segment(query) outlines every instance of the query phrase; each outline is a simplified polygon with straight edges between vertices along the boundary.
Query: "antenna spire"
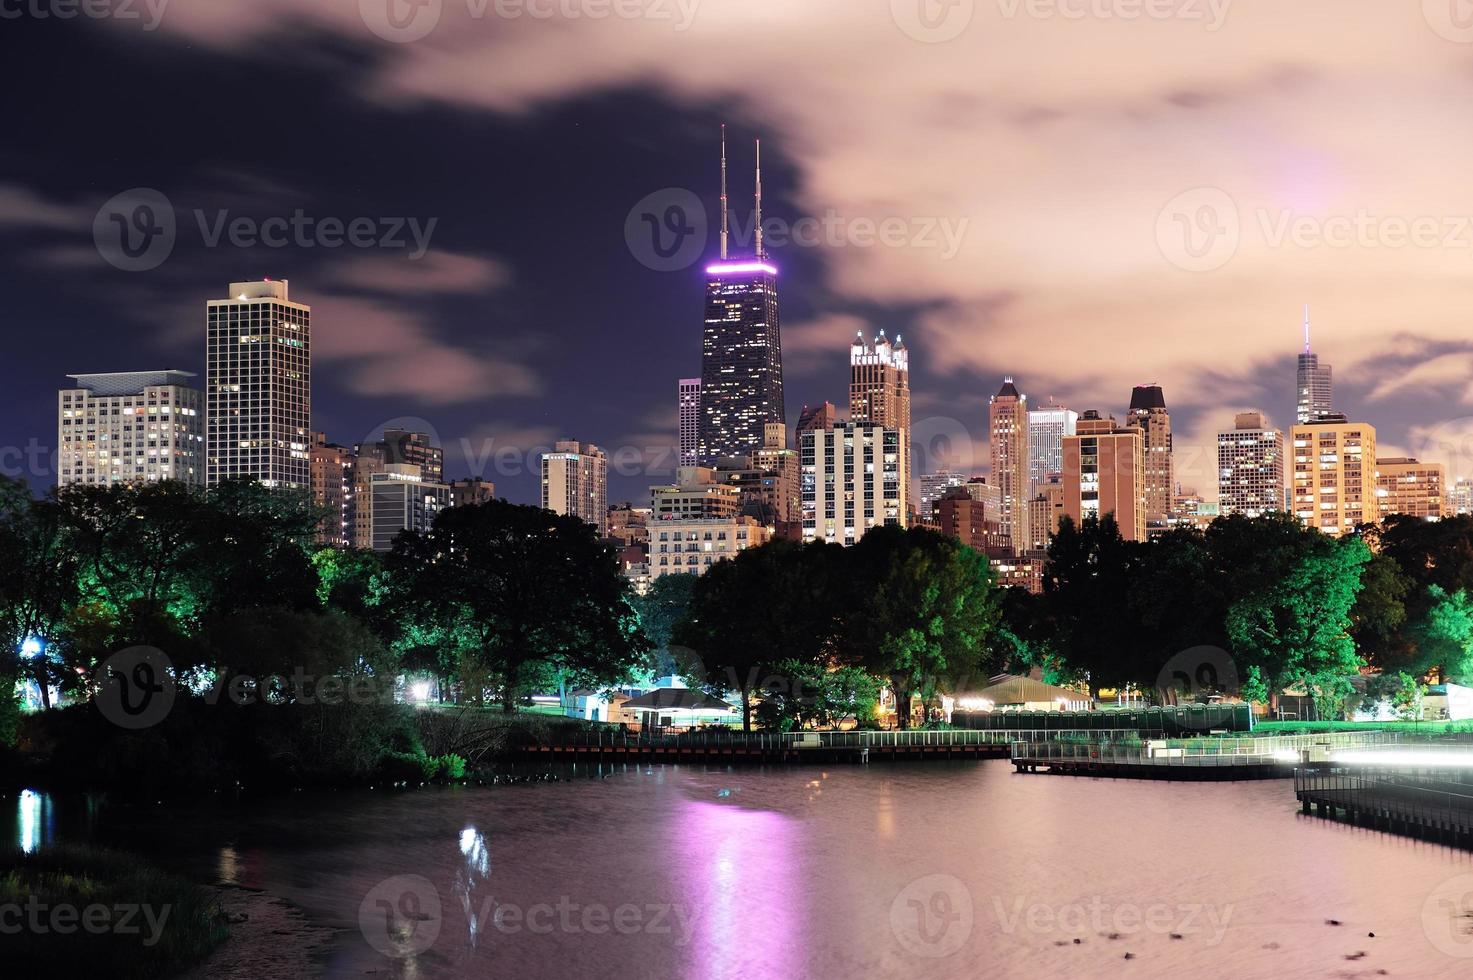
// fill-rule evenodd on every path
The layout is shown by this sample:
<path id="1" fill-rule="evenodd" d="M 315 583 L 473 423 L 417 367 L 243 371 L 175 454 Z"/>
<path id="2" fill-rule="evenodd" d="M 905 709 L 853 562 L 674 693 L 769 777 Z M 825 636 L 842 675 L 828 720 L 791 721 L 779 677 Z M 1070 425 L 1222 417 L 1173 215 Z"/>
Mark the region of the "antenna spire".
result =
<path id="1" fill-rule="evenodd" d="M 762 220 L 762 188 L 760 154 L 760 137 L 756 143 L 755 223 L 755 255 L 759 260 L 765 257 L 763 241 Z"/>
<path id="2" fill-rule="evenodd" d="M 728 207 L 727 184 L 726 131 L 724 122 L 721 126 L 721 186 L 720 199 L 721 219 L 720 242 L 720 258 L 725 261 L 728 257 Z"/>
<path id="3" fill-rule="evenodd" d="M 1304 310 L 1304 332 L 1305 338 L 1304 353 L 1311 353 L 1310 338 L 1310 320 L 1309 305 L 1305 303 Z"/>

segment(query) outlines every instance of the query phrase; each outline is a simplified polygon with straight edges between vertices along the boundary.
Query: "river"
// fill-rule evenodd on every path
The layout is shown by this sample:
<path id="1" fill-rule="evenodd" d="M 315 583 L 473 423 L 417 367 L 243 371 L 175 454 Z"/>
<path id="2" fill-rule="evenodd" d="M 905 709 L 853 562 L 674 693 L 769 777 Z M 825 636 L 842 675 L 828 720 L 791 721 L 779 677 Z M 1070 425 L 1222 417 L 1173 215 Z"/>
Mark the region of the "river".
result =
<path id="1" fill-rule="evenodd" d="M 86 837 L 139 850 L 196 879 L 263 890 L 301 908 L 310 921 L 336 931 L 317 961 L 326 977 L 688 978 L 699 980 L 781 978 L 1168 977 L 1466 977 L 1473 973 L 1473 854 L 1300 815 L 1289 782 L 1175 783 L 1014 774 L 1006 761 L 767 769 L 621 766 L 603 776 L 524 785 L 290 796 L 246 806 L 172 809 L 88 808 L 31 793 L 5 801 L 0 830 L 27 848 Z"/>

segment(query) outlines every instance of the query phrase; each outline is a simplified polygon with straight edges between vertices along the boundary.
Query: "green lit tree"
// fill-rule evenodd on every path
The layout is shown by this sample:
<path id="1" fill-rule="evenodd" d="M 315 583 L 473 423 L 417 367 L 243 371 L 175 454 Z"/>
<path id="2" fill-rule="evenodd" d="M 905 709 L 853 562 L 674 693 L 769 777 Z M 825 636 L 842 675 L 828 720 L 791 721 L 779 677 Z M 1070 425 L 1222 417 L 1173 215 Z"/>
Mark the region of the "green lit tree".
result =
<path id="1" fill-rule="evenodd" d="M 514 711 L 532 678 L 549 669 L 588 684 L 615 683 L 636 666 L 650 646 L 632 607 L 628 583 L 619 572 L 612 551 L 598 539 L 594 528 L 578 519 L 536 508 L 496 501 L 442 510 L 429 532 L 401 534 L 388 563 L 397 587 L 399 611 L 413 620 L 421 640 L 433 643 L 469 677 L 498 681 L 504 710 Z"/>
<path id="2" fill-rule="evenodd" d="M 1473 602 L 1463 588 L 1449 594 L 1442 586 L 1434 584 L 1426 588 L 1425 611 L 1409 632 L 1417 651 L 1416 667 L 1423 673 L 1435 666 L 1440 666 L 1447 677 L 1458 683 L 1466 683 L 1473 679 Z"/>
<path id="3" fill-rule="evenodd" d="M 910 700 L 918 695 L 929 710 L 935 706 L 939 692 L 996 672 L 1005 658 L 993 641 L 1000 615 L 998 594 L 987 557 L 951 538 L 925 529 L 887 526 L 873 528 L 844 556 L 848 593 L 842 650 L 846 659 L 870 673 L 887 678 L 896 696 L 898 724 L 908 728 Z"/>
<path id="4" fill-rule="evenodd" d="M 1302 683 L 1317 697 L 1342 698 L 1348 694 L 1348 679 L 1363 667 L 1349 632 L 1352 625 L 1350 613 L 1360 588 L 1361 571 L 1371 558 L 1369 547 L 1357 536 L 1338 539 L 1312 535 L 1309 553 L 1298 559 L 1283 578 L 1267 583 L 1233 604 L 1226 617 L 1226 629 L 1240 666 L 1246 666 L 1250 683 L 1244 687 L 1251 693 L 1261 693 L 1273 707 L 1280 691 L 1290 684 Z"/>

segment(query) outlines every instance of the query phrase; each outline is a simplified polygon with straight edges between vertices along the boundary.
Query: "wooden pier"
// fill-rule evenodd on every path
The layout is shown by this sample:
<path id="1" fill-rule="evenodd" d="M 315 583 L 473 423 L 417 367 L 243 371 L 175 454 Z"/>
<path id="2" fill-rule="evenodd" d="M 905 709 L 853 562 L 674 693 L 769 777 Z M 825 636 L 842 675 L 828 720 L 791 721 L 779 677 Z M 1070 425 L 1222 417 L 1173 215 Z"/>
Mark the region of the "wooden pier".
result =
<path id="1" fill-rule="evenodd" d="M 1295 793 L 1304 814 L 1311 814 L 1352 824 L 1473 849 L 1473 771 L 1466 767 L 1422 761 L 1399 765 L 1389 760 L 1368 764 L 1353 762 L 1329 762 L 1306 764 L 1295 771 L 1294 779 Z"/>
<path id="2" fill-rule="evenodd" d="M 1396 741 L 1397 735 L 1378 732 L 1256 737 L 1203 737 L 1188 739 L 1069 739 L 1017 740 L 1009 753 L 1017 773 L 1045 773 L 1102 778 L 1120 778 L 1192 781 L 1256 780 L 1292 777 L 1297 766 L 1314 759 L 1328 759 L 1331 750 L 1383 745 Z"/>

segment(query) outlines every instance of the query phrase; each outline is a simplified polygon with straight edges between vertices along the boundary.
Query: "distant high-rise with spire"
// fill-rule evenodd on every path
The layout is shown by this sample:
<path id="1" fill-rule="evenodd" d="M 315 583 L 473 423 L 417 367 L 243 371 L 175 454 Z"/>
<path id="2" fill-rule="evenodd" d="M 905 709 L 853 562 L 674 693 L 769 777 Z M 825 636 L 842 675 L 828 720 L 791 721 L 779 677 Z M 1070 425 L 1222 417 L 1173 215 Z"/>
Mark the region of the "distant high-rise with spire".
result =
<path id="1" fill-rule="evenodd" d="M 1332 368 L 1329 364 L 1320 365 L 1318 355 L 1311 351 L 1309 306 L 1304 309 L 1304 349 L 1298 356 L 1297 375 L 1297 397 L 1296 420 L 1298 424 L 1304 424 L 1327 417 L 1333 413 L 1332 402 Z"/>
<path id="2" fill-rule="evenodd" d="M 999 391 L 989 402 L 989 451 L 992 483 L 999 488 L 1002 496 L 1000 518 L 1003 533 L 1009 538 L 1015 554 L 1020 554 L 1028 548 L 1028 521 L 1029 481 L 1028 450 L 1029 416 L 1027 399 L 1016 387 L 1012 377 L 1006 377 Z"/>
<path id="3" fill-rule="evenodd" d="M 713 465 L 722 459 L 744 456 L 763 447 L 765 427 L 772 422 L 786 425 L 778 300 L 776 282 L 778 271 L 765 254 L 761 221 L 762 190 L 759 140 L 757 146 L 755 191 L 754 256 L 732 260 L 729 255 L 725 125 L 721 137 L 721 221 L 719 261 L 708 266 L 704 329 L 702 347 L 701 396 L 698 456 L 704 465 Z"/>

